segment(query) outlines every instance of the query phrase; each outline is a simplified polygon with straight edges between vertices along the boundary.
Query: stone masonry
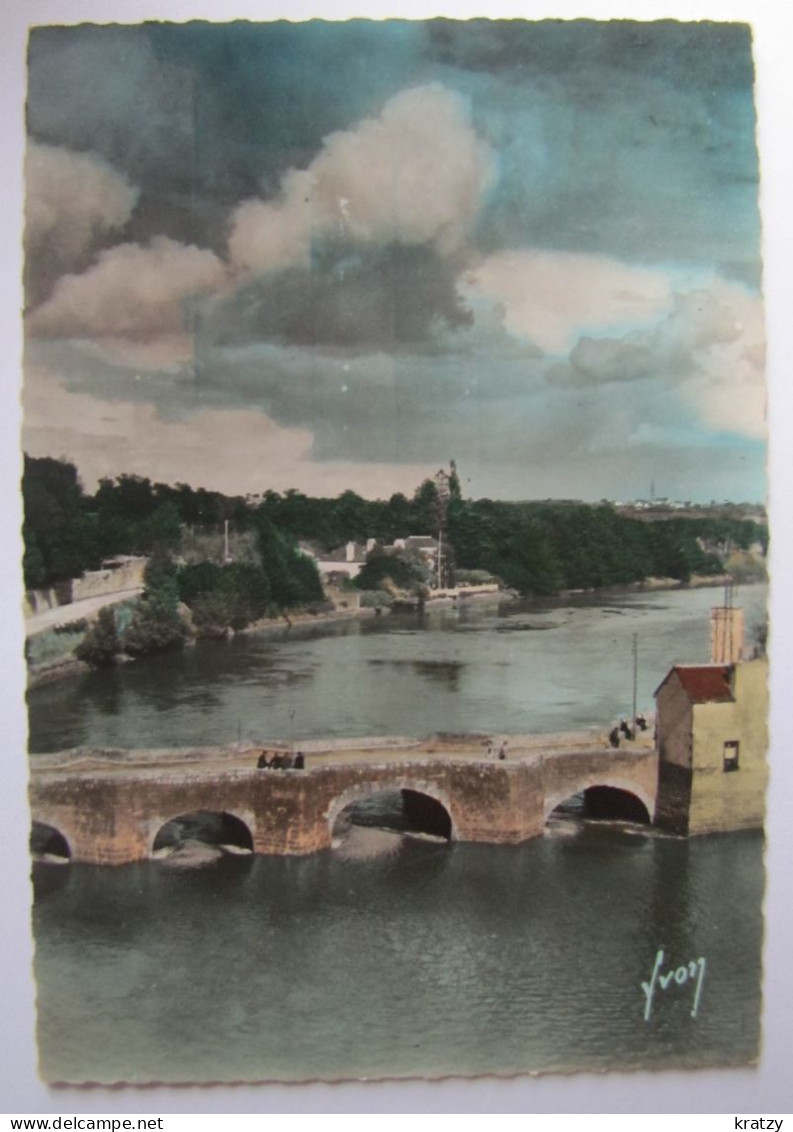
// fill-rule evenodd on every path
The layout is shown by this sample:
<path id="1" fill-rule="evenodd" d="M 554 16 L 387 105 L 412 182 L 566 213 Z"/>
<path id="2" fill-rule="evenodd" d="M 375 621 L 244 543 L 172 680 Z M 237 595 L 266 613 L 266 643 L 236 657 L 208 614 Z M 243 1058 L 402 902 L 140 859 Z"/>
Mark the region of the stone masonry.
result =
<path id="1" fill-rule="evenodd" d="M 559 802 L 593 786 L 606 786 L 629 792 L 643 803 L 650 821 L 654 814 L 658 768 L 656 752 L 646 747 L 615 750 L 584 743 L 562 747 L 549 736 L 547 753 L 540 748 L 500 763 L 476 753 L 435 755 L 426 749 L 381 750 L 370 756 L 312 765 L 302 771 L 256 771 L 255 752 L 245 755 L 236 749 L 209 749 L 187 752 L 149 752 L 79 751 L 39 757 L 31 774 L 30 797 L 33 820 L 53 827 L 65 838 L 73 861 L 95 864 L 121 864 L 150 858 L 158 831 L 172 818 L 195 812 L 227 813 L 242 821 L 250 831 L 254 852 L 264 854 L 305 854 L 330 847 L 334 821 L 349 803 L 378 791 L 407 789 L 440 802 L 450 816 L 452 840 L 472 842 L 518 843 L 543 834 L 546 818 Z"/>

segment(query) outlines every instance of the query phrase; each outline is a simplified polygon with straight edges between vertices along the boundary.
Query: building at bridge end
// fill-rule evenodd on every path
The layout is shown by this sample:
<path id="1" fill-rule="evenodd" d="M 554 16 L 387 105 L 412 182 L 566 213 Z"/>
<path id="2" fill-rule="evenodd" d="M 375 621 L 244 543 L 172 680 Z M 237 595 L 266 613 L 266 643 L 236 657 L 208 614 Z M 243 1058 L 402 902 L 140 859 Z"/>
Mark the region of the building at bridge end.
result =
<path id="1" fill-rule="evenodd" d="M 763 827 L 767 781 L 768 713 L 768 667 L 765 657 L 730 664 L 674 665 L 656 691 L 657 711 L 656 716 L 659 774 L 655 821 L 658 826 L 681 835 L 701 834 Z"/>

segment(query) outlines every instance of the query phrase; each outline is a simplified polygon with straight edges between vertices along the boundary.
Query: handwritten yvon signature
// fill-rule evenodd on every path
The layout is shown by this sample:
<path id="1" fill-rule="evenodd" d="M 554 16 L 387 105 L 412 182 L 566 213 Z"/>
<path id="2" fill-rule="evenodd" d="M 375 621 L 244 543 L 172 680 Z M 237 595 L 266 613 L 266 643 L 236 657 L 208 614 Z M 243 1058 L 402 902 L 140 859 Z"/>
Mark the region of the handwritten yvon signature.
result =
<path id="1" fill-rule="evenodd" d="M 658 948 L 650 981 L 643 981 L 641 985 L 645 998 L 644 1019 L 649 1022 L 652 1012 L 654 998 L 657 989 L 664 991 L 683 987 L 690 983 L 693 987 L 693 1000 L 690 1015 L 696 1018 L 699 1007 L 706 969 L 706 960 L 702 957 L 662 973 L 662 967 L 664 963 L 664 949 Z"/>

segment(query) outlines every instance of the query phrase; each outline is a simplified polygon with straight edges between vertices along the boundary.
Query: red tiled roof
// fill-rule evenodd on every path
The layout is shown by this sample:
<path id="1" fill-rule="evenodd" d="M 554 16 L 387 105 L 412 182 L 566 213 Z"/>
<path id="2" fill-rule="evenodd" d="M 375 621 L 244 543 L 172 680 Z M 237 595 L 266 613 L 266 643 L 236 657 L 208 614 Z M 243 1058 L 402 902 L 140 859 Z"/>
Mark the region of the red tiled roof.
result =
<path id="1" fill-rule="evenodd" d="M 677 674 L 683 688 L 693 703 L 729 702 L 734 699 L 730 683 L 730 667 L 716 665 L 700 666 L 676 665 L 671 671 Z"/>

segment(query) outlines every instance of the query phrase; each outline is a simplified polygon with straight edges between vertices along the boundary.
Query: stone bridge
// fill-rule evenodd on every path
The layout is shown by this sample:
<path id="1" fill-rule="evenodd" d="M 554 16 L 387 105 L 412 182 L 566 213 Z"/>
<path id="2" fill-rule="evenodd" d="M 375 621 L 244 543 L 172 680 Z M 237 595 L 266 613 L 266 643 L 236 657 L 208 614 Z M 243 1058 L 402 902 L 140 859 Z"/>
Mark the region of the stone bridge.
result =
<path id="1" fill-rule="evenodd" d="M 402 790 L 416 812 L 423 808 L 443 814 L 451 840 L 515 844 L 543 834 L 548 815 L 560 802 L 586 790 L 596 799 L 629 799 L 629 811 L 653 821 L 658 773 L 657 753 L 647 744 L 632 743 L 616 750 L 589 735 L 512 737 L 506 762 L 486 757 L 480 741 L 392 741 L 387 745 L 365 747 L 348 742 L 343 750 L 306 744 L 306 770 L 256 770 L 256 751 L 242 751 L 239 747 L 159 751 L 78 750 L 31 757 L 30 799 L 33 822 L 53 828 L 64 840 L 72 861 L 95 864 L 122 864 L 150 858 L 159 830 L 174 818 L 197 812 L 230 815 L 255 854 L 305 854 L 330 847 L 334 822 L 347 805 L 377 792 Z"/>

